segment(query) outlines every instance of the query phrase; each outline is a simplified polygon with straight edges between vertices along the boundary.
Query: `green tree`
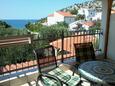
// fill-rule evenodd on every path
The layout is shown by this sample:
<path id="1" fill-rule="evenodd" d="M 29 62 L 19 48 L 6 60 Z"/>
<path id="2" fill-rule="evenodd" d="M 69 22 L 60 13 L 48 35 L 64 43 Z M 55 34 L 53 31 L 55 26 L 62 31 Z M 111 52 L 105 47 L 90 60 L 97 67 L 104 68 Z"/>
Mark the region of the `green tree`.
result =
<path id="1" fill-rule="evenodd" d="M 12 26 L 8 24 L 4 21 L 0 21 L 0 28 L 8 28 Z"/>
<path id="2" fill-rule="evenodd" d="M 85 15 L 79 15 L 81 14 L 77 15 L 76 20 L 84 20 L 85 19 Z"/>
<path id="3" fill-rule="evenodd" d="M 78 10 L 75 8 L 72 10 L 70 10 L 70 13 L 76 15 L 78 14 Z"/>
<path id="4" fill-rule="evenodd" d="M 41 28 L 44 26 L 40 23 L 33 23 L 29 22 L 29 23 L 25 25 L 25 26 L 29 31 L 36 32 Z"/>

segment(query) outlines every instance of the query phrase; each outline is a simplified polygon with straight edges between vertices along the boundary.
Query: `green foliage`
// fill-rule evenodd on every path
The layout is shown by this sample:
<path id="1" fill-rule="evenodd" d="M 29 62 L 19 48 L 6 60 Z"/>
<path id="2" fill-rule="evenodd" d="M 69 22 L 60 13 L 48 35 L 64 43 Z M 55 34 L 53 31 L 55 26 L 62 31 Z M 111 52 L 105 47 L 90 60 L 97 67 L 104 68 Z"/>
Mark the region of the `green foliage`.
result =
<path id="1" fill-rule="evenodd" d="M 99 29 L 97 27 L 93 27 L 88 29 L 91 31 L 95 31 Z"/>
<path id="2" fill-rule="evenodd" d="M 7 28 L 0 28 L 0 37 L 4 37 L 13 36 L 25 35 L 24 34 L 26 35 L 27 34 L 27 30 L 25 29 L 19 29 Z"/>
<path id="3" fill-rule="evenodd" d="M 17 46 L 13 46 L 2 48 L 0 48 L 0 58 L 3 62 L 0 63 L 0 67 L 1 66 L 9 64 L 13 64 L 20 63 L 25 61 L 32 60 L 33 54 L 32 56 L 32 51 L 33 49 L 31 45 L 19 45 Z"/>
<path id="4" fill-rule="evenodd" d="M 68 32 L 67 26 L 68 27 L 66 23 L 58 23 L 58 24 L 46 27 L 40 28 L 38 32 L 39 34 L 39 36 L 40 38 L 49 39 L 49 41 L 52 41 L 61 37 L 62 31 L 64 31 L 65 35 L 67 31 Z"/>
<path id="5" fill-rule="evenodd" d="M 47 18 L 42 18 L 38 21 L 36 22 L 41 23 L 42 23 L 46 22 Z"/>
<path id="6" fill-rule="evenodd" d="M 75 8 L 71 10 L 70 9 L 70 13 L 76 15 L 78 14 L 78 10 Z"/>
<path id="7" fill-rule="evenodd" d="M 18 62 L 24 61 L 30 59 L 31 56 L 32 58 L 31 52 L 32 54 L 32 49 L 33 49 L 31 45 L 19 45 L 17 46 L 11 46 L 3 48 L 0 48 L 0 60 L 1 58 L 0 62 L 0 66 L 4 66 L 8 64 L 16 64 Z M 5 37 L 14 36 L 27 35 L 27 30 L 25 29 L 20 29 L 6 28 L 0 28 L 0 38 Z"/>
<path id="8" fill-rule="evenodd" d="M 64 35 L 67 35 L 68 29 L 67 31 L 68 25 L 66 23 L 62 22 L 63 23 L 59 23 L 55 25 L 54 25 L 47 27 L 49 26 L 43 26 L 39 23 L 38 22 L 33 24 L 31 23 L 29 23 L 26 27 L 30 30 L 35 31 L 39 33 L 39 37 L 38 40 L 40 41 L 36 41 L 30 45 L 29 44 L 27 45 L 28 44 L 24 45 L 15 45 L 3 48 L 0 48 L 0 66 L 4 66 L 8 64 L 14 64 L 23 62 L 36 59 L 35 57 L 34 59 L 33 53 L 33 49 L 35 49 L 39 47 L 42 47 L 50 44 L 48 43 L 61 37 L 62 37 L 62 32 L 64 32 Z M 16 36 L 16 35 L 20 36 L 18 35 L 23 35 L 28 34 L 27 29 L 21 29 L 5 28 L 0 28 L 0 37 Z"/>
<path id="9" fill-rule="evenodd" d="M 50 39 L 51 40 L 49 41 L 54 40 L 62 36 L 60 35 L 62 32 L 63 31 L 66 33 L 68 29 L 66 28 L 68 28 L 68 24 L 67 24 L 64 22 L 58 22 L 57 24 L 49 26 L 44 26 L 40 23 L 36 23 L 32 24 L 33 23 L 28 23 L 28 25 L 26 25 L 26 27 L 29 31 L 34 32 L 35 32 L 39 33 L 39 37 L 42 38 L 46 39 Z"/>
<path id="10" fill-rule="evenodd" d="M 24 26 L 30 31 L 35 32 L 36 32 L 41 28 L 44 26 L 42 24 L 37 22 L 35 23 L 33 23 L 29 22 L 29 23 Z"/>
<path id="11" fill-rule="evenodd" d="M 80 14 L 76 16 L 76 20 L 84 20 L 85 19 L 85 15 L 80 15 Z"/>
<path id="12" fill-rule="evenodd" d="M 3 21 L 0 21 L 0 28 L 7 28 L 12 27 L 10 25 Z"/>
<path id="13" fill-rule="evenodd" d="M 96 21 L 96 26 L 100 31 L 101 27 L 101 20 L 97 20 L 99 21 Z"/>

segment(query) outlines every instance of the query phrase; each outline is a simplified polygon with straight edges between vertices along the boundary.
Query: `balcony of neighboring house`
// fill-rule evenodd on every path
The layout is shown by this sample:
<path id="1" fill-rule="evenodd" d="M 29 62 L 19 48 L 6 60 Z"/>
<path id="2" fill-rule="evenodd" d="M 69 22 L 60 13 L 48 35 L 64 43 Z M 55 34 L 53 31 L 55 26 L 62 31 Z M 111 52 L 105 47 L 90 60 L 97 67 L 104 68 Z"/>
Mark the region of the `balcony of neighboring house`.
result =
<path id="1" fill-rule="evenodd" d="M 49 37 L 43 36 L 42 38 L 38 37 L 38 39 L 34 39 L 34 37 L 30 36 L 14 37 L 4 38 L 0 40 L 0 44 L 1 46 L 0 51 L 3 51 L 3 53 L 1 53 L 1 56 L 4 58 L 1 58 L 0 74 L 0 81 L 1 85 L 6 86 L 15 86 L 22 85 L 28 82 L 35 81 L 37 81 L 36 80 L 38 73 L 37 62 L 35 57 L 33 53 L 33 49 L 40 48 L 38 47 L 43 47 L 49 45 L 53 45 L 55 48 L 56 59 L 58 62 L 58 64 L 62 63 L 66 63 L 72 65 L 76 62 L 75 57 L 74 43 L 81 43 L 88 42 L 92 42 L 94 47 L 95 47 L 96 53 L 96 55 L 102 54 L 101 50 L 99 48 L 100 37 L 102 34 L 101 30 L 91 31 L 81 30 L 83 31 L 71 32 L 67 32 L 66 35 L 64 31 L 62 31 L 59 36 L 59 34 L 52 35 L 52 33 Z M 13 53 L 10 51 L 14 51 Z M 99 59 L 101 59 L 100 57 Z M 35 82 L 34 83 L 35 85 Z"/>

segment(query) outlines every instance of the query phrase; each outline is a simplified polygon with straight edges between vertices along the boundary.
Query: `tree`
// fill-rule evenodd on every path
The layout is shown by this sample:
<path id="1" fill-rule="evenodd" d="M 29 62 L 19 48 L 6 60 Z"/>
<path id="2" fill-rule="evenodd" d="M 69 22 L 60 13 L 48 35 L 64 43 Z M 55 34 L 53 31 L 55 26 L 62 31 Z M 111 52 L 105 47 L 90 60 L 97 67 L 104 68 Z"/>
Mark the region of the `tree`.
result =
<path id="1" fill-rule="evenodd" d="M 96 27 L 99 29 L 101 29 L 101 20 L 97 20 L 96 23 Z"/>
<path id="2" fill-rule="evenodd" d="M 3 28 L 10 28 L 12 26 L 3 21 L 0 21 L 0 27 Z"/>
<path id="3" fill-rule="evenodd" d="M 70 10 L 71 14 L 77 15 L 78 14 L 78 10 L 75 8 L 72 10 Z"/>
<path id="4" fill-rule="evenodd" d="M 46 22 L 47 18 L 42 18 L 38 21 L 36 22 L 41 23 L 42 23 Z"/>
<path id="5" fill-rule="evenodd" d="M 30 31 L 35 32 L 36 32 L 41 28 L 44 26 L 40 23 L 35 23 L 27 22 L 29 23 L 24 26 Z"/>
<path id="6" fill-rule="evenodd" d="M 85 19 L 85 15 L 83 15 L 79 14 L 78 16 L 77 14 L 76 20 L 81 20 Z"/>

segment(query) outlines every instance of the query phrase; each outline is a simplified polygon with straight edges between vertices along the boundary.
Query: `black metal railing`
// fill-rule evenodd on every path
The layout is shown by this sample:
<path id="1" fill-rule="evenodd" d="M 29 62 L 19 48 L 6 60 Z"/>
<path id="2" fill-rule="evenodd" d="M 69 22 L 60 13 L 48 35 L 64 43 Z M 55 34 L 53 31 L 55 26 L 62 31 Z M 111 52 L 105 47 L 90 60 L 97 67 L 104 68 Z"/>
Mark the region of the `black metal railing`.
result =
<path id="1" fill-rule="evenodd" d="M 57 60 L 62 60 L 60 61 L 64 62 L 64 59 L 75 57 L 74 49 L 73 44 L 76 43 L 88 42 L 92 42 L 95 48 L 95 49 L 99 49 L 99 43 L 101 32 L 100 30 L 93 31 L 89 30 L 91 31 L 82 30 L 82 31 L 71 32 L 67 32 L 65 33 L 64 31 L 60 32 L 57 33 L 59 34 L 49 34 L 49 36 L 42 35 L 42 36 L 40 35 L 37 39 L 33 39 L 33 40 L 32 44 L 18 45 L 18 46 L 16 45 L 3 48 L 0 48 L 0 75 L 4 74 L 5 73 L 14 71 L 23 70 L 23 69 L 32 67 L 36 66 L 36 59 L 33 54 L 33 49 L 40 47 L 43 47 L 47 45 L 53 45 L 55 47 L 56 51 Z"/>

